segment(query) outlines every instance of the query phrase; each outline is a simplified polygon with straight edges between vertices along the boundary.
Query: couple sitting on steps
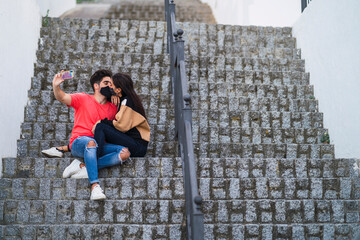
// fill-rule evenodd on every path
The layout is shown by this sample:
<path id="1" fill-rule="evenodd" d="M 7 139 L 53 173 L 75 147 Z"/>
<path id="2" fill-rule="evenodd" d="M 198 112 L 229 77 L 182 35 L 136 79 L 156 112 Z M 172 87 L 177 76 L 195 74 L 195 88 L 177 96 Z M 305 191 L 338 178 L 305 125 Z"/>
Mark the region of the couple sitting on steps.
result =
<path id="1" fill-rule="evenodd" d="M 107 167 L 122 164 L 129 159 L 130 155 L 133 157 L 142 157 L 146 154 L 148 143 L 150 139 L 150 128 L 146 118 L 144 109 L 140 99 L 134 90 L 133 82 L 129 75 L 119 73 L 112 75 L 111 71 L 105 70 L 98 70 L 91 76 L 90 81 L 92 87 L 94 91 L 94 95 L 90 95 L 83 93 L 68 94 L 61 90 L 60 85 L 64 80 L 59 73 L 54 76 L 53 83 L 53 89 L 56 99 L 70 107 L 75 108 L 74 125 L 68 147 L 74 157 L 84 158 L 85 164 L 76 159 L 64 170 L 63 177 L 84 178 L 88 177 L 91 185 L 91 200 L 100 200 L 107 199 L 99 184 L 98 174 L 98 170 Z M 42 151 L 44 154 L 51 157 L 58 156 L 61 152 L 57 147 Z M 113 95 L 116 95 L 118 100 L 118 107 L 109 101 Z"/>

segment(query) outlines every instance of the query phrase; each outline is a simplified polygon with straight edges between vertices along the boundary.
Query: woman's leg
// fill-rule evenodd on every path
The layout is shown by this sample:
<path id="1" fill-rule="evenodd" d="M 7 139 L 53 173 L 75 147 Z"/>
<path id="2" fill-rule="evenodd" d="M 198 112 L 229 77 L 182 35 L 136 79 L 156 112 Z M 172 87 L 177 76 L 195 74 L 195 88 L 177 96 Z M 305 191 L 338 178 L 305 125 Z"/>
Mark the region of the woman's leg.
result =
<path id="1" fill-rule="evenodd" d="M 98 159 L 97 165 L 99 170 L 103 168 L 117 165 L 121 164 L 126 161 L 125 160 L 129 158 L 130 154 L 130 153 L 127 148 L 124 147 L 119 145 L 109 144 L 106 143 L 104 146 L 104 152 L 103 150 L 104 155 Z"/>
<path id="2" fill-rule="evenodd" d="M 102 123 L 98 123 L 95 130 L 95 134 L 94 138 L 98 144 L 98 149 L 99 155 L 100 157 L 104 155 L 105 155 L 104 150 L 105 141 L 108 143 L 123 146 L 129 149 L 130 153 L 134 153 L 137 151 L 138 143 L 132 138 L 111 126 Z"/>

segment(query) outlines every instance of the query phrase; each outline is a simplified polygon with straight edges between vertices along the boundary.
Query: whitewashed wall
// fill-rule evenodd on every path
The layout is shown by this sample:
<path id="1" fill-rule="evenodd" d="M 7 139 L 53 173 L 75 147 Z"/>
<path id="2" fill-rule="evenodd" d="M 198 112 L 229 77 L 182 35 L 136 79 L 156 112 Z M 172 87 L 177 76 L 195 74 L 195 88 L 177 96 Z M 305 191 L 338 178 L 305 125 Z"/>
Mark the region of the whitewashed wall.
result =
<path id="1" fill-rule="evenodd" d="M 45 16 L 49 8 L 49 16 L 57 17 L 67 10 L 76 6 L 76 0 L 0 0 L 0 81 L 1 85 L 0 90 L 0 127 L 1 131 L 0 136 L 0 159 L 4 157 L 16 157 L 16 143 L 20 136 L 20 125 L 24 118 L 24 109 L 27 99 L 27 91 L 29 90 L 33 74 L 34 64 L 36 60 L 36 53 L 38 41 L 40 34 L 41 20 L 41 16 Z M 2 161 L 0 161 L 0 170 L 3 169 L 1 165 Z"/>
<path id="2" fill-rule="evenodd" d="M 360 45 L 360 1 L 356 0 L 348 0 L 344 1 L 332 0 L 313 0 L 293 27 L 293 33 L 297 40 L 297 47 L 302 49 L 302 58 L 305 59 L 306 71 L 310 72 L 310 82 L 315 85 L 315 96 L 319 101 L 319 105 L 320 111 L 324 113 L 324 123 L 326 128 L 329 128 L 331 143 L 335 144 L 335 153 L 337 158 L 348 157 L 360 157 Z"/>
<path id="3" fill-rule="evenodd" d="M 209 4 L 218 23 L 236 25 L 249 25 L 270 26 L 274 26 L 278 27 L 283 26 L 292 26 L 301 13 L 301 0 L 200 0 L 203 2 Z"/>

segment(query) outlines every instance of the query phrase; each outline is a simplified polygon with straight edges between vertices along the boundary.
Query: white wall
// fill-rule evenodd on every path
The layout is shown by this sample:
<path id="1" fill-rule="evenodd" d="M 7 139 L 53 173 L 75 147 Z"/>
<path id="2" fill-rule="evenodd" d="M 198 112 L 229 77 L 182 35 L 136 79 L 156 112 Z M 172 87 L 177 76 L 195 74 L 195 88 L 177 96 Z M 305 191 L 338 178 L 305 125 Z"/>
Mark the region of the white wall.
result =
<path id="1" fill-rule="evenodd" d="M 315 85 L 315 96 L 319 101 L 319 110 L 324 113 L 324 121 L 325 127 L 329 129 L 331 143 L 335 144 L 335 153 L 337 158 L 348 157 L 360 157 L 360 143 L 359 139 L 360 133 L 360 19 L 359 15 L 360 5 L 360 1 L 356 0 L 348 0 L 344 1 L 332 0 L 314 0 L 305 10 L 302 15 L 293 27 L 293 33 L 297 40 L 297 47 L 302 49 L 302 58 L 305 59 L 306 71 L 310 72 L 310 82 Z"/>
<path id="2" fill-rule="evenodd" d="M 0 127 L 1 131 L 0 138 L 0 159 L 4 157 L 16 157 L 17 140 L 20 136 L 20 126 L 24 118 L 24 110 L 27 100 L 27 91 L 29 90 L 33 74 L 34 64 L 36 61 L 36 53 L 38 41 L 40 35 L 41 17 L 46 15 L 47 9 L 49 9 L 49 16 L 57 17 L 65 11 L 74 7 L 76 4 L 76 0 L 0 0 L 0 7 L 0 81 L 1 85 L 0 90 Z M 2 167 L 0 160 L 0 170 Z"/>
<path id="3" fill-rule="evenodd" d="M 286 26 L 292 26 L 301 13 L 301 0 L 200 0 L 203 2 L 209 4 L 218 23 L 236 25 L 248 25 L 271 26 L 277 27 Z"/>

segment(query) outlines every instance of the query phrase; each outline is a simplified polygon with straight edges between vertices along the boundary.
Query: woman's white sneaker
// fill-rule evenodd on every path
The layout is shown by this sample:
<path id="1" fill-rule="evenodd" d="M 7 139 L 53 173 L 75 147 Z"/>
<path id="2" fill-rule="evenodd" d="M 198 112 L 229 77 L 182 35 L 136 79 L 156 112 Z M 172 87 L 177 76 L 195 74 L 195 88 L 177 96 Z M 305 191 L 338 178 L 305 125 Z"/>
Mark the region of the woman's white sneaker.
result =
<path id="1" fill-rule="evenodd" d="M 57 157 L 62 158 L 64 155 L 64 153 L 56 148 L 57 147 L 52 147 L 52 148 L 44 150 L 42 150 L 42 152 L 45 156 L 50 157 Z"/>
<path id="2" fill-rule="evenodd" d="M 86 167 L 84 167 L 86 166 L 82 167 L 80 171 L 72 175 L 71 174 L 71 178 L 78 179 L 88 178 L 88 175 Z"/>
<path id="3" fill-rule="evenodd" d="M 81 162 L 79 160 L 75 159 L 68 167 L 66 167 L 63 173 L 63 178 L 68 178 L 72 175 L 77 173 L 81 170 L 80 166 Z"/>
<path id="4" fill-rule="evenodd" d="M 104 200 L 106 199 L 106 195 L 104 194 L 102 189 L 101 189 L 100 185 L 97 185 L 92 189 L 91 194 L 90 200 Z"/>

